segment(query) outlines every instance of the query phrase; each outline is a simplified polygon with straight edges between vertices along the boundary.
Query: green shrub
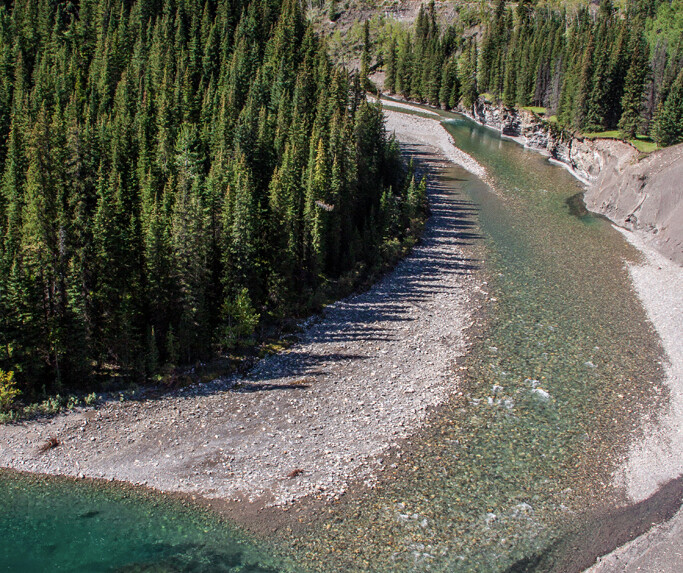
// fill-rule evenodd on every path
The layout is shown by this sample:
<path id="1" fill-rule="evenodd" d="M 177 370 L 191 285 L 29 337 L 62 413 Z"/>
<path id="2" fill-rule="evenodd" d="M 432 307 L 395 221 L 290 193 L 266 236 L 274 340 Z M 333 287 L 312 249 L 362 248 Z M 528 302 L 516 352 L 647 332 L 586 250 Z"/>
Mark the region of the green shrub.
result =
<path id="1" fill-rule="evenodd" d="M 14 379 L 14 372 L 12 371 L 6 372 L 0 369 L 0 412 L 7 412 L 11 409 L 15 399 L 21 392 L 16 386 L 16 382 Z"/>
<path id="2" fill-rule="evenodd" d="M 221 343 L 228 348 L 232 348 L 240 343 L 249 341 L 255 331 L 260 319 L 260 314 L 254 309 L 247 289 L 243 288 L 234 299 L 227 299 L 222 307 L 223 318 L 226 322 Z"/>

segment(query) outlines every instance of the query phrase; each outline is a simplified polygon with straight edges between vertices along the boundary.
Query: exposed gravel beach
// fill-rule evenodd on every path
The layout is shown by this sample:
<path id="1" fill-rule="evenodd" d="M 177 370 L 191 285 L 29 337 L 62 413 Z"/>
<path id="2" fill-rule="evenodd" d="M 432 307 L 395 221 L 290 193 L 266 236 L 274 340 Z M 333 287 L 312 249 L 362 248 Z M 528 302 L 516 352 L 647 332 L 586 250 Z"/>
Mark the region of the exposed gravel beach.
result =
<path id="1" fill-rule="evenodd" d="M 616 483 L 625 487 L 628 496 L 634 502 L 639 502 L 654 494 L 661 486 L 683 474 L 683 327 L 683 268 L 648 245 L 638 234 L 619 229 L 628 241 L 642 252 L 643 263 L 630 265 L 629 269 L 635 289 L 660 337 L 667 356 L 666 371 L 666 383 L 671 395 L 667 410 L 659 415 L 653 412 L 652 420 L 645 430 L 644 437 L 633 444 L 624 465 L 615 477 Z M 683 510 L 679 510 L 674 518 L 602 558 L 599 563 L 588 571 L 592 573 L 674 573 L 683 570 Z"/>
<path id="2" fill-rule="evenodd" d="M 486 170 L 473 158 L 456 147 L 452 137 L 440 124 L 438 114 L 405 103 L 392 101 L 387 105 L 435 116 L 435 121 L 429 118 L 398 113 L 389 109 L 384 110 L 387 120 L 387 131 L 396 133 L 397 138 L 400 142 L 437 148 L 439 153 L 449 161 L 465 169 L 483 180 L 487 180 Z"/>
<path id="3" fill-rule="evenodd" d="M 50 419 L 0 426 L 0 466 L 24 471 L 120 480 L 171 492 L 183 492 L 232 501 L 248 501 L 266 505 L 285 505 L 304 497 L 334 498 L 343 494 L 353 480 L 373 484 L 383 465 L 382 454 L 423 425 L 430 411 L 459 389 L 453 361 L 467 350 L 466 329 L 473 321 L 472 293 L 480 289 L 466 243 L 459 232 L 471 217 L 458 198 L 442 190 L 435 179 L 428 185 L 432 214 L 420 243 L 404 261 L 367 292 L 330 305 L 321 316 L 308 321 L 298 343 L 286 351 L 260 361 L 246 377 L 215 381 L 156 399 L 108 403 L 95 410 L 74 411 Z M 438 122 L 389 113 L 389 128 L 412 152 L 432 161 L 430 168 L 443 164 L 444 155 L 476 173 L 484 173 L 475 162 L 453 148 Z M 41 452 L 41 448 L 51 437 L 59 440 L 59 446 Z"/>

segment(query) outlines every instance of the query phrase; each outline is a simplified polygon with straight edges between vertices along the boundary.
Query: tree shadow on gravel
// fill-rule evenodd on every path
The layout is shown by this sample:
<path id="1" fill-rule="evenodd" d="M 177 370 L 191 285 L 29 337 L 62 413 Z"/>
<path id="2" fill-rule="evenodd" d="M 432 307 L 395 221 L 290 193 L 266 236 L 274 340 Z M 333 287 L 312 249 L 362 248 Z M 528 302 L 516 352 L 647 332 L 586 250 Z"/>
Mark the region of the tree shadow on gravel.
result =
<path id="1" fill-rule="evenodd" d="M 326 365 L 330 363 L 336 363 L 367 360 L 367 356 L 356 354 L 343 354 L 339 353 L 319 354 L 294 351 L 278 356 L 247 374 L 243 379 L 251 387 L 257 386 L 259 381 L 286 378 L 296 378 L 306 376 L 314 376 L 324 374 Z M 292 386 L 291 382 L 286 384 L 284 389 L 290 389 L 298 386 Z M 309 386 L 303 382 L 299 388 L 303 385 Z"/>
<path id="2" fill-rule="evenodd" d="M 471 179 L 457 177 L 443 171 L 443 161 L 434 161 L 434 156 L 423 146 L 402 146 L 402 151 L 413 157 L 417 173 L 429 171 L 429 185 L 428 189 L 431 215 L 427 222 L 421 239 L 410 254 L 368 291 L 348 298 L 328 307 L 302 334 L 300 343 L 288 351 L 267 359 L 242 378 L 255 390 L 261 387 L 265 390 L 292 388 L 281 384 L 253 384 L 260 381 L 302 376 L 314 376 L 324 374 L 334 363 L 367 359 L 375 355 L 377 348 L 373 343 L 386 343 L 401 339 L 403 329 L 395 323 L 409 323 L 415 320 L 417 314 L 438 314 L 438 310 L 429 310 L 421 303 L 452 293 L 453 289 L 461 288 L 458 277 L 469 274 L 479 268 L 479 261 L 464 254 L 463 250 L 483 237 L 477 232 L 479 208 L 461 193 Z M 331 345 L 330 352 L 310 352 L 305 348 L 310 344 Z M 367 342 L 367 355 L 358 354 L 358 341 Z M 353 343 L 353 353 L 344 353 L 345 345 Z"/>
<path id="3" fill-rule="evenodd" d="M 453 190 L 452 183 L 468 183 L 470 180 L 439 174 L 430 178 L 429 191 L 431 215 L 425 227 L 423 236 L 410 255 L 397 264 L 396 268 L 368 291 L 339 303 L 325 312 L 325 317 L 313 327 L 309 337 L 317 342 L 338 342 L 368 336 L 369 340 L 376 339 L 381 331 L 375 324 L 387 321 L 409 321 L 414 319 L 410 314 L 411 307 L 419 307 L 420 302 L 451 291 L 457 276 L 469 274 L 479 268 L 479 260 L 463 255 L 463 246 L 470 246 L 483 237 L 477 232 L 479 207 Z M 416 146 L 404 146 L 403 150 L 416 157 L 418 170 L 426 166 L 420 158 L 424 151 Z"/>
<path id="4" fill-rule="evenodd" d="M 428 195 L 431 213 L 420 241 L 406 258 L 367 291 L 337 302 L 312 321 L 302 334 L 299 343 L 285 352 L 271 356 L 259 362 L 247 374 L 188 388 L 179 392 L 185 395 L 207 395 L 226 390 L 237 390 L 250 392 L 301 389 L 303 385 L 271 384 L 263 381 L 287 378 L 322 375 L 335 363 L 366 360 L 377 353 L 377 343 L 388 343 L 404 338 L 403 331 L 419 315 L 439 315 L 439 310 L 428 310 L 425 304 L 428 300 L 434 308 L 434 299 L 462 288 L 461 277 L 479 269 L 479 261 L 465 254 L 468 248 L 482 238 L 477 229 L 479 208 L 464 195 L 464 188 L 475 178 L 459 177 L 443 169 L 444 161 L 434 157 L 426 146 L 402 146 L 402 151 L 413 158 L 416 172 L 429 175 Z M 329 352 L 313 351 L 306 347 L 311 344 L 330 345 Z M 347 344 L 353 344 L 353 351 L 343 352 Z M 358 345 L 360 341 L 367 343 L 367 354 L 362 354 L 366 347 Z"/>

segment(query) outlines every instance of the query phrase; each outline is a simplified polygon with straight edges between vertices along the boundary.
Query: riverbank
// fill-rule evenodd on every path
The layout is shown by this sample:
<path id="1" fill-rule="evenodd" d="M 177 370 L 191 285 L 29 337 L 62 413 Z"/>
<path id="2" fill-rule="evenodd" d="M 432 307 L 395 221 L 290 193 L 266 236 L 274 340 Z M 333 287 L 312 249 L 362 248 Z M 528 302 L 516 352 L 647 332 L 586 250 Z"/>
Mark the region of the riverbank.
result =
<path id="1" fill-rule="evenodd" d="M 387 131 L 394 134 L 399 142 L 405 145 L 421 146 L 429 153 L 434 156 L 440 156 L 444 159 L 463 168 L 483 180 L 487 179 L 486 171 L 475 159 L 458 148 L 450 135 L 440 124 L 440 116 L 432 111 L 433 119 L 400 113 L 385 108 L 386 126 Z M 425 112 L 419 108 L 398 102 L 391 102 L 397 107 L 412 111 Z"/>
<path id="2" fill-rule="evenodd" d="M 666 355 L 665 371 L 669 402 L 664 412 L 653 414 L 645 429 L 643 437 L 632 444 L 627 459 L 615 476 L 615 483 L 624 488 L 631 502 L 637 503 L 654 496 L 658 490 L 683 474 L 683 345 L 681 341 L 681 325 L 683 321 L 683 268 L 658 252 L 634 233 L 620 229 L 625 238 L 643 254 L 642 263 L 629 265 L 629 271 L 636 291 L 661 339 Z M 679 571 L 683 560 L 683 508 L 670 521 L 654 526 L 651 530 L 604 557 L 591 569 L 589 573 L 673 573 Z"/>
<path id="3" fill-rule="evenodd" d="M 629 142 L 607 138 L 589 138 L 567 131 L 527 110 L 495 105 L 480 97 L 471 109 L 459 109 L 459 112 L 482 125 L 495 129 L 505 137 L 549 157 L 550 161 L 563 167 L 586 186 L 585 203 L 591 211 L 605 216 L 622 228 L 635 232 L 641 239 L 678 264 L 683 264 L 683 193 L 678 183 L 683 175 L 683 144 L 657 150 L 645 156 Z"/>
<path id="4" fill-rule="evenodd" d="M 665 353 L 666 388 L 670 396 L 665 412 L 651 412 L 641 437 L 635 436 L 626 458 L 614 477 L 615 487 L 623 489 L 630 503 L 654 507 L 661 506 L 657 495 L 683 475 L 683 346 L 681 342 L 683 318 L 683 258 L 681 224 L 681 193 L 677 183 L 680 179 L 683 145 L 658 151 L 638 162 L 638 151 L 623 141 L 568 139 L 553 134 L 530 112 L 506 113 L 481 105 L 468 117 L 501 132 L 505 136 L 528 148 L 538 151 L 565 168 L 588 187 L 584 197 L 590 210 L 607 216 L 630 244 L 641 252 L 642 263 L 628 265 L 631 280 L 653 326 L 662 342 Z M 678 571 L 683 560 L 680 548 L 683 541 L 683 508 L 669 521 L 659 523 L 653 518 L 651 529 L 602 558 L 590 569 L 590 573 L 664 573 Z M 680 503 L 674 499 L 664 504 Z"/>
<path id="5" fill-rule="evenodd" d="M 432 213 L 421 240 L 411 254 L 369 291 L 338 302 L 305 323 L 298 343 L 284 352 L 261 360 L 246 377 L 220 380 L 147 401 L 108 403 L 99 408 L 71 412 L 48 419 L 1 426 L 0 466 L 23 471 L 129 482 L 162 491 L 195 495 L 230 502 L 229 513 L 237 520 L 253 514 L 254 507 L 288 507 L 301 498 L 328 500 L 340 498 L 352 483 L 372 486 L 384 468 L 383 454 L 421 427 L 431 411 L 458 391 L 455 360 L 468 350 L 467 328 L 471 326 L 476 308 L 475 300 L 481 287 L 468 240 L 456 230 L 472 228 L 472 214 L 432 179 L 428 189 Z M 416 126 L 398 120 L 394 128 L 407 153 L 415 154 L 425 167 L 436 168 L 446 160 L 439 150 L 443 144 L 420 133 L 418 142 L 408 137 Z M 434 134 L 444 130 L 435 122 Z"/>
<path id="6" fill-rule="evenodd" d="M 666 410 L 649 412 L 642 438 L 638 431 L 631 436 L 631 445 L 613 480 L 616 488 L 624 491 L 626 500 L 632 504 L 611 533 L 607 531 L 597 537 L 604 548 L 610 547 L 611 535 L 617 535 L 625 541 L 641 532 L 646 532 L 603 558 L 590 571 L 594 573 L 644 571 L 655 573 L 678 570 L 683 559 L 680 548 L 683 537 L 683 510 L 675 511 L 680 503 L 679 495 L 669 493 L 678 487 L 674 480 L 683 474 L 683 345 L 680 341 L 683 318 L 683 268 L 675 262 L 680 256 L 680 241 L 676 242 L 680 225 L 676 214 L 678 206 L 671 198 L 675 192 L 675 170 L 680 168 L 680 156 L 683 146 L 679 146 L 653 154 L 645 162 L 635 163 L 629 154 L 614 153 L 605 163 L 600 163 L 595 180 L 587 194 L 587 202 L 592 210 L 603 212 L 610 210 L 611 218 L 626 240 L 641 252 L 642 262 L 627 265 L 634 289 L 662 343 L 665 354 L 665 383 L 669 399 Z M 655 190 L 650 197 L 645 189 L 631 190 L 630 197 L 615 181 L 635 179 L 634 169 L 641 183 L 652 179 Z M 616 207 L 627 213 L 637 212 L 641 225 L 633 225 L 631 230 L 624 229 L 629 217 L 616 215 Z M 656 221 L 662 221 L 672 219 L 668 223 L 664 233 L 652 232 Z M 523 138 L 511 136 L 517 143 L 533 149 Z M 410 109 L 410 104 L 390 102 L 392 106 Z M 621 197 L 616 197 L 611 187 L 618 186 Z M 644 220 L 650 231 L 641 229 Z M 422 114 L 427 110 L 411 106 Z M 632 526 L 631 537 L 625 532 Z"/>

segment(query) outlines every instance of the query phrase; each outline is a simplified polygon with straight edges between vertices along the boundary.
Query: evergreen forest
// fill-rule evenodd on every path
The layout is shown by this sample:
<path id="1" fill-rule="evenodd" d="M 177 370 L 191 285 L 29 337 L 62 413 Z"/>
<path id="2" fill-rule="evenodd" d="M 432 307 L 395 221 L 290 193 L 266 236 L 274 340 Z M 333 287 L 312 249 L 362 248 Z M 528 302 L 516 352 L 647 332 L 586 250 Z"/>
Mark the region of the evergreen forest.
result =
<path id="1" fill-rule="evenodd" d="M 302 315 L 396 254 L 419 226 L 425 210 L 425 187 L 402 169 L 397 144 L 385 134 L 381 106 L 367 103 L 359 77 L 331 64 L 324 43 L 314 34 L 297 0 L 10 0 L 0 4 L 0 372 L 6 408 L 19 391 L 25 403 L 54 392 L 98 389 L 113 378 L 143 382 L 170 365 L 189 365 L 224 353 L 267 323 Z"/>
<path id="2" fill-rule="evenodd" d="M 412 28 L 393 30 L 363 52 L 373 52 L 385 71 L 385 90 L 414 100 L 445 107 L 471 109 L 479 96 L 509 107 L 529 107 L 544 114 L 546 118 L 572 131 L 596 133 L 617 130 L 622 137 L 650 136 L 662 147 L 683 141 L 683 0 L 654 0 L 626 2 L 619 10 L 608 0 L 602 0 L 597 9 L 588 3 L 561 9 L 527 0 L 514 3 L 498 0 L 474 18 L 469 14 L 466 26 L 460 21 L 441 29 L 434 2 L 422 7 Z"/>

